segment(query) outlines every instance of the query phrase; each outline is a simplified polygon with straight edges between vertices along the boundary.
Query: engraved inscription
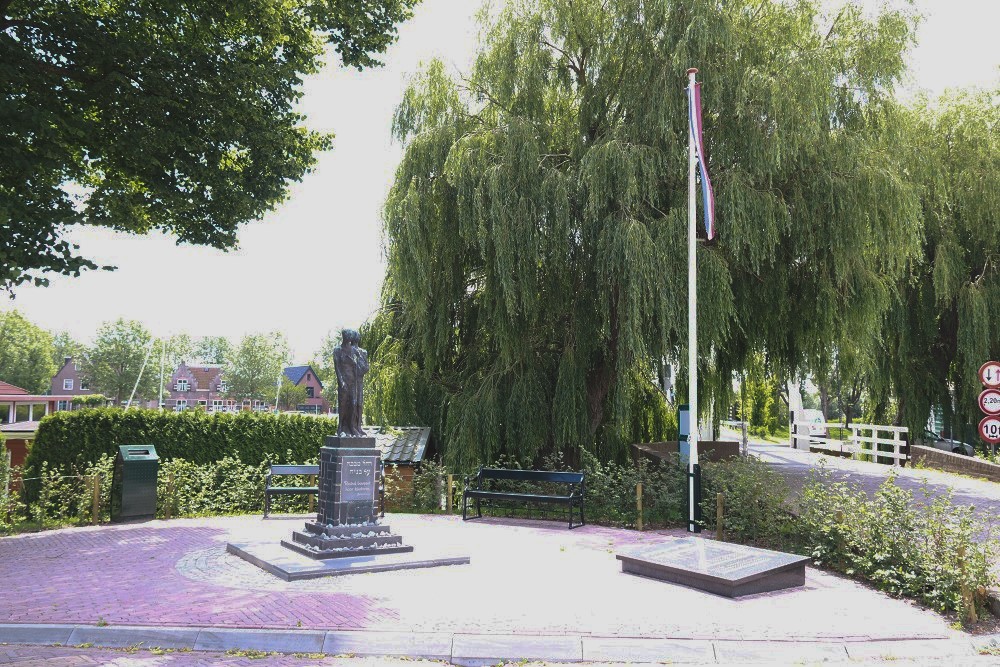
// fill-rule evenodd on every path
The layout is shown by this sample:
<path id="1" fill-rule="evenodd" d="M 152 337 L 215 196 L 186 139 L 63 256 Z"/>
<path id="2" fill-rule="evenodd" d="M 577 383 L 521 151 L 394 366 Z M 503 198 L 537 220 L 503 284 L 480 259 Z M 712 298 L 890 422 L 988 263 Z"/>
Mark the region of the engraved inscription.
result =
<path id="1" fill-rule="evenodd" d="M 373 501 L 375 496 L 375 469 L 376 461 L 374 457 L 343 457 L 341 464 L 341 494 L 339 499 L 343 502 L 356 501 Z"/>
<path id="2" fill-rule="evenodd" d="M 795 562 L 808 560 L 798 556 L 726 543 L 711 542 L 703 539 L 688 538 L 671 540 L 665 543 L 638 547 L 627 551 L 627 556 L 654 564 L 730 579 L 735 579 L 768 571 Z"/>

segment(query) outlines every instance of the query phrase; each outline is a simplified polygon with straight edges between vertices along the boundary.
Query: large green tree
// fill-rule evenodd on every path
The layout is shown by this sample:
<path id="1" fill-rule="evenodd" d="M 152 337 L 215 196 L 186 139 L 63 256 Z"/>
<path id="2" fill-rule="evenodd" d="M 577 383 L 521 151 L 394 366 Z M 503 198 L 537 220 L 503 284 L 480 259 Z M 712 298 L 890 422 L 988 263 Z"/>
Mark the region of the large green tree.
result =
<path id="1" fill-rule="evenodd" d="M 75 225 L 98 225 L 131 232 L 168 231 L 182 242 L 232 248 L 239 224 L 258 218 L 286 196 L 288 182 L 298 180 L 314 162 L 314 152 L 329 145 L 329 138 L 304 129 L 296 106 L 303 77 L 319 69 L 326 45 L 331 45 L 345 65 L 360 68 L 379 64 L 377 58 L 395 39 L 397 24 L 409 17 L 417 0 L 232 0 L 217 2 L 182 0 L 0 0 L 0 229 L 0 290 L 28 281 L 45 284 L 45 272 L 74 274 L 97 265 L 80 255 L 65 233 Z"/>
<path id="2" fill-rule="evenodd" d="M 135 401 L 156 397 L 159 384 L 158 363 L 159 346 L 150 353 L 152 335 L 139 321 L 127 321 L 120 318 L 116 321 L 103 323 L 98 330 L 93 343 L 87 350 L 81 364 L 81 373 L 89 382 L 90 388 L 113 400 L 116 406 L 130 398 L 135 387 Z M 148 363 L 143 371 L 143 363 L 148 353 Z"/>
<path id="3" fill-rule="evenodd" d="M 227 385 L 227 395 L 236 400 L 258 400 L 273 404 L 278 394 L 278 384 L 284 366 L 288 363 L 289 351 L 284 336 L 278 332 L 269 334 L 253 334 L 245 336 L 238 345 L 227 354 L 223 368 L 223 376 Z"/>
<path id="4" fill-rule="evenodd" d="M 224 364 L 226 358 L 232 351 L 232 344 L 228 339 L 222 336 L 206 336 L 199 339 L 193 350 L 194 357 L 203 363 L 212 364 Z"/>
<path id="5" fill-rule="evenodd" d="M 385 312 L 393 339 L 405 342 L 404 361 L 418 364 L 420 392 L 432 385 L 440 389 L 446 457 L 458 462 L 484 461 L 502 452 L 529 457 L 545 450 L 596 446 L 607 455 L 622 455 L 627 441 L 656 434 L 662 399 L 652 383 L 661 358 L 683 359 L 686 353 L 687 67 L 700 67 L 709 165 L 717 193 L 718 242 L 698 244 L 699 351 L 705 396 L 729 394 L 731 373 L 761 350 L 782 375 L 817 364 L 844 329 L 857 337 L 877 335 L 897 277 L 918 250 L 917 207 L 893 149 L 898 123 L 892 88 L 901 75 L 915 20 L 908 12 L 884 8 L 871 17 L 851 3 L 825 13 L 826 2 L 761 0 L 645 2 L 641 0 L 514 0 L 487 25 L 481 50 L 468 77 L 454 78 L 434 62 L 414 80 L 397 111 L 393 130 L 406 147 L 384 210 L 389 261 Z"/>
<path id="6" fill-rule="evenodd" d="M 14 309 L 13 311 L 0 312 L 0 379 L 33 393 L 43 393 L 49 390 L 52 376 L 58 370 L 52 358 L 54 348 L 52 335 L 47 331 L 35 325 Z"/>
<path id="7" fill-rule="evenodd" d="M 899 396 L 899 417 L 903 423 L 918 431 L 924 426 L 933 405 L 943 405 L 949 422 L 953 408 L 957 423 L 975 423 L 981 417 L 976 398 L 981 388 L 977 375 L 981 364 L 1000 355 L 1000 148 L 1000 89 L 976 92 L 950 91 L 937 100 L 919 100 L 906 117 L 909 173 L 919 188 L 923 233 L 921 257 L 901 282 L 898 300 L 886 322 L 884 351 L 879 368 L 885 384 Z"/>

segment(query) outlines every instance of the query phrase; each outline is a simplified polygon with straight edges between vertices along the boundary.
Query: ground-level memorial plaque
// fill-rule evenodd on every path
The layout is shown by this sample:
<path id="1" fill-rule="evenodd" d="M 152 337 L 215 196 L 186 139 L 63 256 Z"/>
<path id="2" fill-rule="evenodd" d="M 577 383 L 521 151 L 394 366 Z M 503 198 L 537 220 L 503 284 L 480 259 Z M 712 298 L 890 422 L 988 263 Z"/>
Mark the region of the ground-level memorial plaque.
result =
<path id="1" fill-rule="evenodd" d="M 228 543 L 228 551 L 286 580 L 292 580 L 344 574 L 428 567 L 469 563 L 469 557 L 437 554 L 428 549 L 415 558 L 413 546 L 404 544 L 401 536 L 393 535 L 390 526 L 378 523 L 378 492 L 381 469 L 381 454 L 372 436 L 327 436 L 325 445 L 320 451 L 318 512 L 314 521 L 307 521 L 303 530 L 293 532 L 290 540 L 281 540 L 280 545 L 272 543 Z"/>
<path id="2" fill-rule="evenodd" d="M 805 584 L 805 566 L 810 558 L 695 537 L 667 538 L 654 544 L 634 546 L 616 554 L 624 572 L 687 586 L 730 598 L 800 586 Z"/>

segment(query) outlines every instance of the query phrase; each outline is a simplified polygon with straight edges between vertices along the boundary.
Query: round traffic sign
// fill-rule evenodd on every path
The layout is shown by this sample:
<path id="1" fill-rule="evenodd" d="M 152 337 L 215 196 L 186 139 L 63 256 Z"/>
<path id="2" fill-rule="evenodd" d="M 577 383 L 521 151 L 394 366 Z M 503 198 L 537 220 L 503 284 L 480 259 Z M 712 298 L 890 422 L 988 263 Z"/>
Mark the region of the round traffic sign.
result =
<path id="1" fill-rule="evenodd" d="M 994 361 L 988 361 L 982 365 L 979 371 L 979 378 L 982 384 L 989 388 L 1000 388 L 1000 362 Z"/>
<path id="2" fill-rule="evenodd" d="M 987 389 L 982 391 L 979 397 L 979 405 L 982 412 L 988 415 L 1000 415 L 1000 390 L 996 389 Z"/>
<path id="3" fill-rule="evenodd" d="M 983 440 L 993 444 L 1000 443 L 1000 416 L 987 416 L 982 419 L 979 425 L 979 433 Z"/>

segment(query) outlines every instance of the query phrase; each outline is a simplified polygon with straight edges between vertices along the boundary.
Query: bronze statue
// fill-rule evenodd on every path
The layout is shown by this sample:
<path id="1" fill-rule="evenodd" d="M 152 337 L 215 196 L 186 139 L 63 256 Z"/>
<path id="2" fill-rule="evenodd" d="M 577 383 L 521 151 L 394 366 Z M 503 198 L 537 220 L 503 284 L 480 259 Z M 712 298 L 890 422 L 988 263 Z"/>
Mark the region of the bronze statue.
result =
<path id="1" fill-rule="evenodd" d="M 343 329 L 341 339 L 341 344 L 334 349 L 334 363 L 338 384 L 338 403 L 339 421 L 338 430 L 341 435 L 356 436 L 364 436 L 363 423 L 363 379 L 369 368 L 367 352 L 360 347 L 360 333 L 352 329 Z"/>

